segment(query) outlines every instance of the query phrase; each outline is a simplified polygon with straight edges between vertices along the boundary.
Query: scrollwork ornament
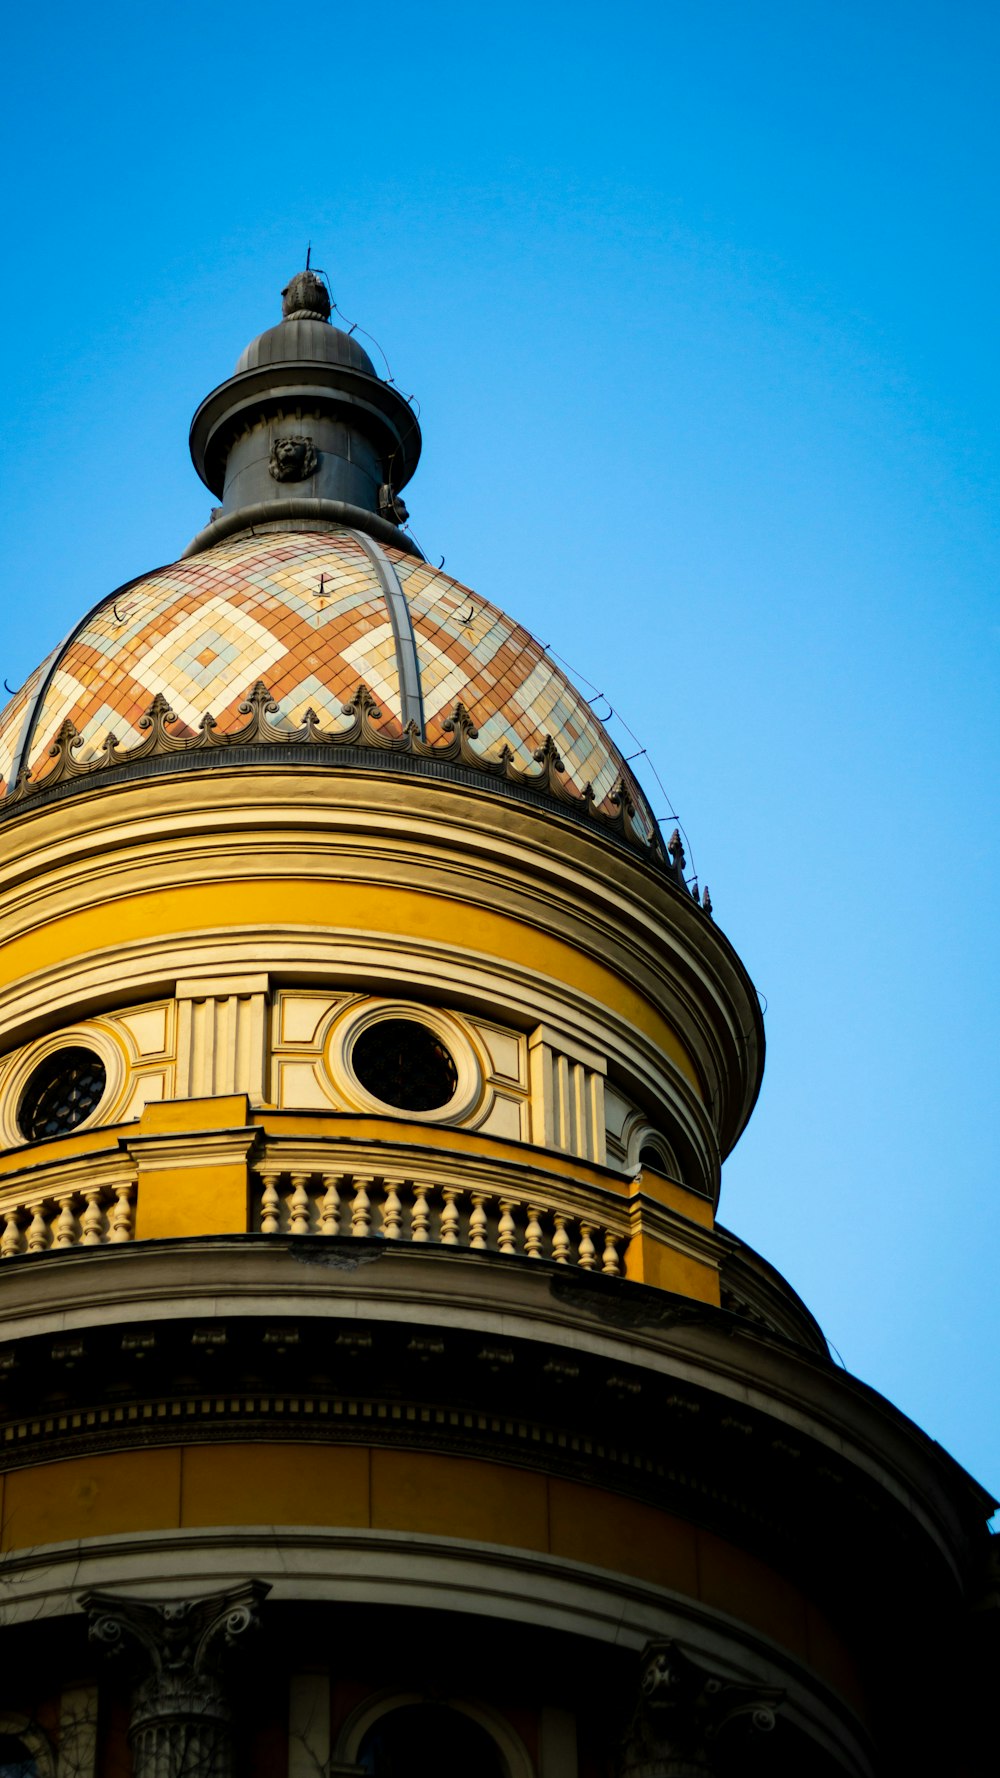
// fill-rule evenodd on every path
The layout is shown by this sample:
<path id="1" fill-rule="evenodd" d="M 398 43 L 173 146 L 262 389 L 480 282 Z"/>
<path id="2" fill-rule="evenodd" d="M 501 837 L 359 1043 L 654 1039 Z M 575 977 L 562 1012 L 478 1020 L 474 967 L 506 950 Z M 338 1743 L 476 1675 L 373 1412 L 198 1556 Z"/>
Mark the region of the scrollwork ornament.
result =
<path id="1" fill-rule="evenodd" d="M 135 1778 L 161 1778 L 165 1770 L 174 1778 L 232 1778 L 232 1714 L 228 1691 L 228 1669 L 234 1656 L 258 1625 L 260 1606 L 270 1587 L 251 1581 L 240 1587 L 195 1599 L 151 1601 L 99 1593 L 86 1594 L 79 1602 L 90 1615 L 89 1639 L 118 1663 L 127 1655 L 132 1685 L 129 1734 Z"/>
<path id="2" fill-rule="evenodd" d="M 718 1757 L 731 1742 L 733 1725 L 752 1737 L 773 1732 L 784 1695 L 779 1689 L 728 1680 L 706 1669 L 669 1638 L 648 1642 L 641 1658 L 638 1701 L 624 1743 L 621 1765 L 622 1778 L 710 1778 L 719 1770 Z"/>

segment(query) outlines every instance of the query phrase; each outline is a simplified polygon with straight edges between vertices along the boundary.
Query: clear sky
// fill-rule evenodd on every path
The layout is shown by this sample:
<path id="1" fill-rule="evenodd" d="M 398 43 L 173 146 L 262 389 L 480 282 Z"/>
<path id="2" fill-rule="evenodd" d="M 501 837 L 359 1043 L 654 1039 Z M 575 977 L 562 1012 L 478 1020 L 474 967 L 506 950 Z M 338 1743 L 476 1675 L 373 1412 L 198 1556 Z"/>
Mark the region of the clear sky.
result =
<path id="1" fill-rule="evenodd" d="M 278 317 L 278 293 L 311 242 L 343 311 L 381 341 L 400 385 L 421 401 L 426 457 L 406 497 L 425 553 L 515 614 L 608 698 L 648 750 L 691 839 L 689 856 L 767 1004 L 768 1069 L 757 1113 L 725 1172 L 722 1218 L 787 1273 L 851 1369 L 892 1398 L 995 1492 L 1000 1492 L 996 1211 L 997 853 L 997 93 L 999 14 L 987 3 L 835 0 L 599 5 L 413 6 L 103 5 L 18 7 L 6 23 L 3 329 L 7 419 L 2 438 L 3 676 L 14 687 L 84 608 L 120 582 L 179 553 L 212 504 L 186 459 L 189 415 L 253 335 Z"/>

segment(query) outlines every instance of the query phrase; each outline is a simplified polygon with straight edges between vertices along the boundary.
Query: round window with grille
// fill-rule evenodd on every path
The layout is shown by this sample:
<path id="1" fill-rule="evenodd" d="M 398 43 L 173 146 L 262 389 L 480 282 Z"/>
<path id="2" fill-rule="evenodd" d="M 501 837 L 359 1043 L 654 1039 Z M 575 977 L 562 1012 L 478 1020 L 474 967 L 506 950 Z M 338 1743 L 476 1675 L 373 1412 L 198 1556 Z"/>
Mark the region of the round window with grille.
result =
<path id="1" fill-rule="evenodd" d="M 440 1038 L 427 1027 L 411 1019 L 386 1018 L 367 1025 L 355 1040 L 351 1053 L 351 1065 L 358 1080 L 367 1092 L 387 1105 L 406 1111 L 429 1112 L 447 1105 L 454 1097 L 458 1083 L 458 1073 L 452 1056 Z"/>
<path id="2" fill-rule="evenodd" d="M 21 1099 L 17 1116 L 22 1133 L 29 1141 L 66 1133 L 75 1128 L 91 1115 L 103 1096 L 107 1078 L 105 1064 L 97 1054 L 82 1047 L 67 1047 L 50 1054 L 31 1075 Z"/>

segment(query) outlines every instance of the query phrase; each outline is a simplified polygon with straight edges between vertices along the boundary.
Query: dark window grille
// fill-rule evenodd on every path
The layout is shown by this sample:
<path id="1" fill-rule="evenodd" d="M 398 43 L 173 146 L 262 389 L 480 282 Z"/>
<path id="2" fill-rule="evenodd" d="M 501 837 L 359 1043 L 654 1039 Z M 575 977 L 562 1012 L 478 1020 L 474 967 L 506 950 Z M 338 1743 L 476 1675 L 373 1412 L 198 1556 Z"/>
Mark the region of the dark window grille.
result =
<path id="1" fill-rule="evenodd" d="M 353 1046 L 351 1061 L 356 1076 L 366 1090 L 384 1103 L 403 1110 L 424 1112 L 441 1108 L 453 1098 L 457 1085 L 457 1071 L 452 1057 L 440 1039 L 428 1028 L 412 1019 L 390 1019 L 378 1020 L 361 1032 Z"/>
<path id="2" fill-rule="evenodd" d="M 105 1090 L 106 1072 L 104 1064 L 96 1054 L 82 1047 L 68 1047 L 54 1052 L 34 1072 L 22 1097 L 18 1112 L 18 1121 L 23 1134 L 29 1141 L 68 1132 L 84 1121 L 97 1106 Z"/>

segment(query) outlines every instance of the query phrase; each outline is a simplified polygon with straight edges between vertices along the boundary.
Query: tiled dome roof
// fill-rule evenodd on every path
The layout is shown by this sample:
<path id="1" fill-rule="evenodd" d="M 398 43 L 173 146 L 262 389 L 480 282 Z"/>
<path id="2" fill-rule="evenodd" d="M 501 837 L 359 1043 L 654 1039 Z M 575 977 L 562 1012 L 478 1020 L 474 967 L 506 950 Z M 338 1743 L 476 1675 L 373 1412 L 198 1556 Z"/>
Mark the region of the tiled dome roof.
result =
<path id="1" fill-rule="evenodd" d="M 486 760 L 509 748 L 514 768 L 526 769 L 548 735 L 556 744 L 568 786 L 580 794 L 589 782 L 599 808 L 623 778 L 647 839 L 654 829 L 644 797 L 588 704 L 529 634 L 505 614 L 450 578 L 400 550 L 382 549 L 356 531 L 332 529 L 241 536 L 151 573 L 100 603 L 15 695 L 0 717 L 0 769 L 6 794 L 27 767 L 32 791 L 54 773 L 52 746 L 68 721 L 81 737 L 72 754 L 81 765 L 102 748 L 110 731 L 122 751 L 143 741 L 141 720 L 158 694 L 177 717 L 172 734 L 195 737 L 206 711 L 214 717 L 218 736 L 241 729 L 240 707 L 257 681 L 264 683 L 278 707 L 272 727 L 297 729 L 312 709 L 327 732 L 345 728 L 343 707 L 363 681 L 379 709 L 373 723 L 387 739 L 401 736 L 410 718 L 422 723 L 427 743 L 447 741 L 446 721 L 460 701 L 479 731 L 473 746 Z"/>

